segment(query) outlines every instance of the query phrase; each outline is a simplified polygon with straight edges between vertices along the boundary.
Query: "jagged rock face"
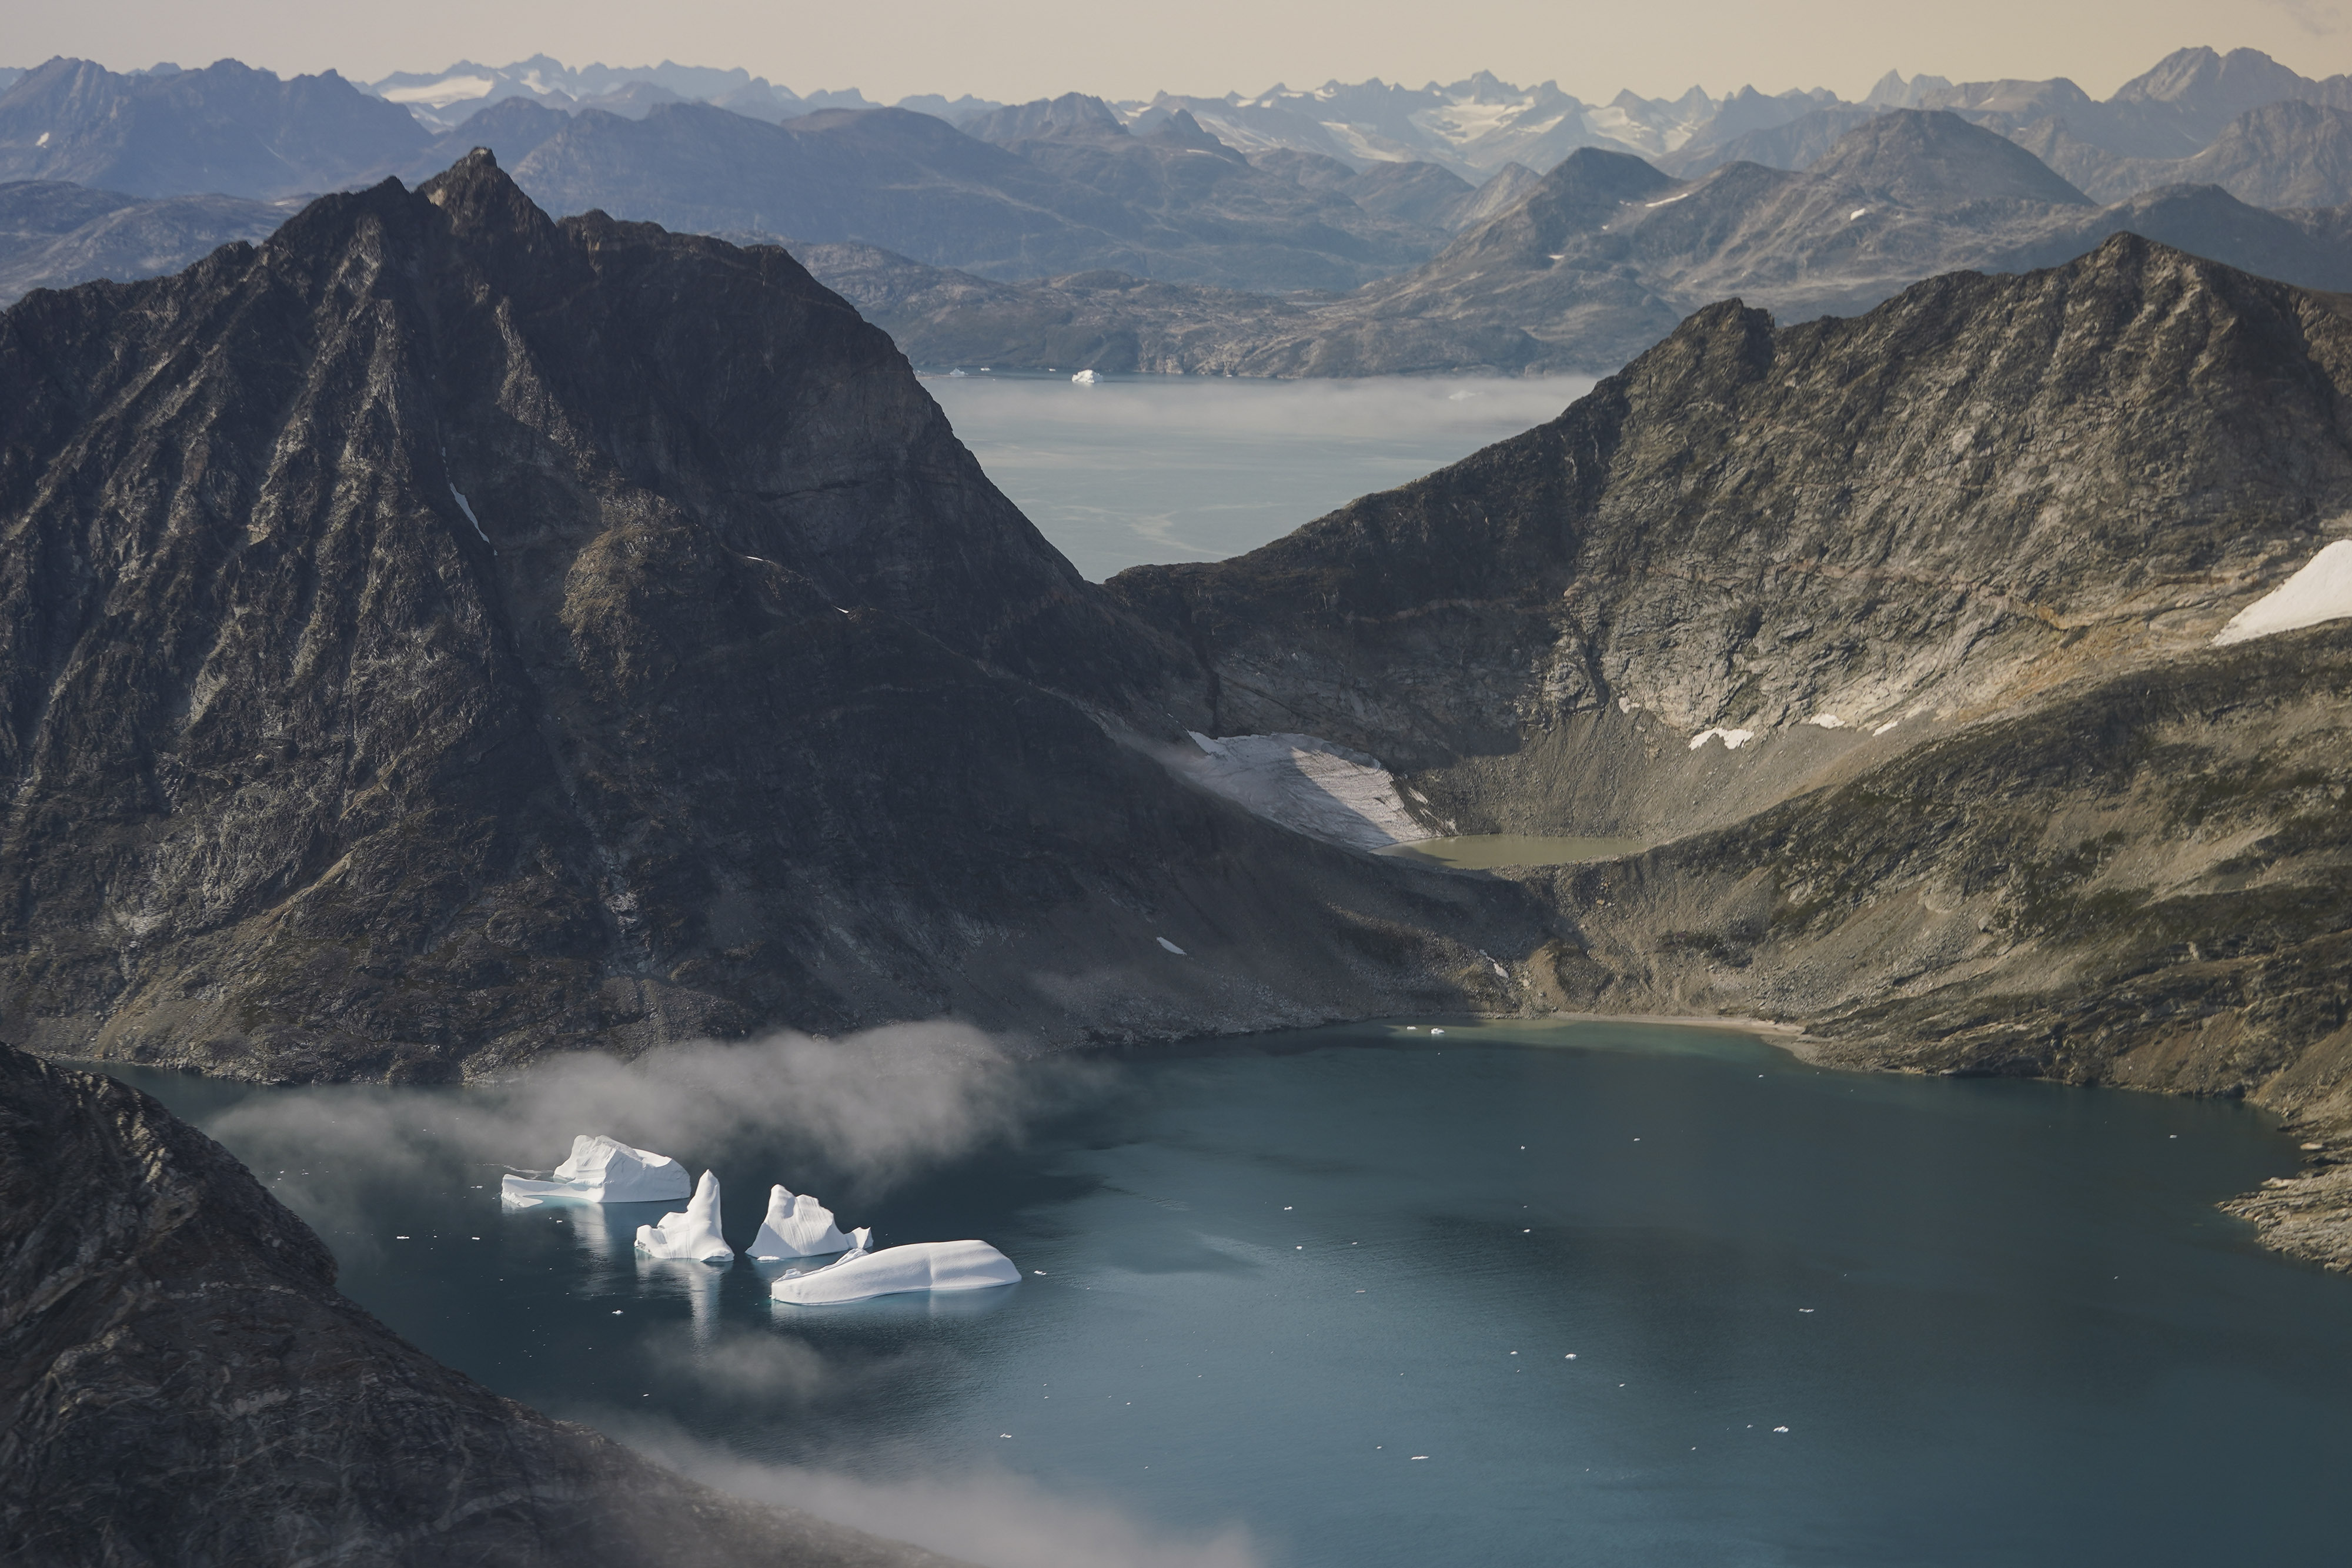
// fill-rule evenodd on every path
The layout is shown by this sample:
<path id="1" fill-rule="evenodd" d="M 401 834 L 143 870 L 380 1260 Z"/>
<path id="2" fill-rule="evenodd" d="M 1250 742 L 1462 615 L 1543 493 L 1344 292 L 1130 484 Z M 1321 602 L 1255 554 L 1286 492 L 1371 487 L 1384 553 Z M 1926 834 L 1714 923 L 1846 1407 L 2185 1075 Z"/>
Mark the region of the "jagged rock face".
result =
<path id="1" fill-rule="evenodd" d="M 2352 507 L 2352 455 L 2339 391 L 2352 375 L 2352 326 L 2331 302 L 2125 237 L 2074 266 L 2021 278 L 1940 277 L 1864 318 L 1781 329 L 1735 303 L 1708 309 L 1557 420 L 1399 490 L 1366 498 L 1253 554 L 1216 565 L 1138 568 L 1113 580 L 1113 591 L 1200 641 L 1223 677 L 1219 720 L 1244 731 L 1280 711 L 1316 732 L 1424 766 L 1517 749 L 1579 716 L 1642 709 L 1685 736 L 1714 725 L 1774 729 L 1831 712 L 1851 726 L 1994 708 L 2091 670 L 2192 649 L 2259 585 L 2302 562 Z"/>
<path id="2" fill-rule="evenodd" d="M 949 1568 L 946 1560 L 799 1515 L 739 1503 L 654 1466 L 585 1428 L 548 1419 L 434 1362 L 334 1290 L 335 1263 L 324 1245 L 223 1149 L 136 1090 L 0 1048 L 0 1558 L 25 1568 L 146 1564 L 541 1564 Z"/>
<path id="3" fill-rule="evenodd" d="M 1189 650 L 1149 631 L 1080 578 L 988 483 L 887 340 L 786 256 L 589 217 L 551 224 L 483 156 L 413 194 L 394 184 L 316 204 L 261 249 L 229 248 L 176 279 L 33 297 L 0 319 L 1 764 L 13 787 L 0 831 L 0 1027 L 41 1049 L 174 1061 L 256 1077 L 437 1076 L 495 1071 L 555 1044 L 619 1047 L 785 1024 L 819 1030 L 951 1010 L 1057 1038 L 1317 1018 L 1433 971 L 1360 953 L 1348 930 L 1430 929 L 1429 910 L 1340 853 L 1297 844 L 1175 783 L 1104 729 L 1173 743 L 1200 714 Z M 1189 950 L 1235 946 L 1234 966 L 1129 969 L 1162 930 Z"/>

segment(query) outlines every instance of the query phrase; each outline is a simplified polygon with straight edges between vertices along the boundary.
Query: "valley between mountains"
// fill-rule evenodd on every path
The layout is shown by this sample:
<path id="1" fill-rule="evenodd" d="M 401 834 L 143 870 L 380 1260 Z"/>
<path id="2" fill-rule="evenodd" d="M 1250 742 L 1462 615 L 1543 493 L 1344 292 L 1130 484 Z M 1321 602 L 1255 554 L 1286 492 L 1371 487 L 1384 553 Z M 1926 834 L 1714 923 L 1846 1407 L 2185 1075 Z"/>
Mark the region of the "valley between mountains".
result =
<path id="1" fill-rule="evenodd" d="M 0 751 L 13 785 L 0 829 L 0 1030 L 37 1050 L 279 1082 L 493 1078 L 546 1053 L 951 1015 L 1055 1049 L 1424 1010 L 1761 1016 L 1803 1029 L 1803 1050 L 1843 1064 L 2017 1074 L 2256 1100 L 2313 1145 L 2307 1173 L 2245 1205 L 2274 1245 L 2352 1268 L 2346 762 L 2352 621 L 2213 646 L 2221 627 L 2352 530 L 2352 324 L 2339 301 L 2124 234 L 2047 271 L 1935 277 L 1861 315 L 1789 326 L 1737 301 L 1706 307 L 1554 421 L 1236 559 L 1085 582 L 987 481 L 888 340 L 785 254 L 589 215 L 554 222 L 482 152 L 412 192 L 395 182 L 317 202 L 258 246 L 231 245 L 178 277 L 34 294 L 0 317 Z M 1379 758 L 1429 829 L 1629 837 L 1655 847 L 1603 863 L 1464 876 L 1287 828 L 1199 785 L 1189 736 L 1304 735 Z"/>

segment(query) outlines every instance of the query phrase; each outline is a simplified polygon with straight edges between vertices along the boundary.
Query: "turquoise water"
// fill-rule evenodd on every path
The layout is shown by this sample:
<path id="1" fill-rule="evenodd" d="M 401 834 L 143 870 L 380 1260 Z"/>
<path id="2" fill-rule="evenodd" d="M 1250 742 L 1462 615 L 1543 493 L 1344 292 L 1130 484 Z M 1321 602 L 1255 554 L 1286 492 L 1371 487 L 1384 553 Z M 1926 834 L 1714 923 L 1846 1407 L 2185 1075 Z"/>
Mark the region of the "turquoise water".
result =
<path id="1" fill-rule="evenodd" d="M 772 1306 L 753 1266 L 639 1265 L 625 1240 L 645 1212 L 500 1214 L 495 1173 L 433 1143 L 457 1091 L 251 1091 L 147 1071 L 122 1074 L 226 1133 L 337 1249 L 349 1292 L 425 1349 L 513 1396 L 648 1444 L 733 1484 L 824 1503 L 870 1527 L 951 1545 L 923 1500 L 1070 1510 L 1128 1532 L 1069 1561 L 1234 1564 L 2167 1564 L 2341 1560 L 2340 1492 L 2352 1452 L 2352 1283 L 2263 1253 L 2212 1202 L 2294 1167 L 2288 1145 L 2246 1108 L 2037 1083 L 1827 1073 L 1735 1032 L 1648 1026 L 1355 1026 L 1127 1058 L 1024 1127 L 835 1207 L 889 1241 L 982 1236 L 1015 1259 L 1025 1282 L 960 1300 L 905 1298 L 821 1311 Z M 799 1140 L 668 1150 L 729 1183 L 728 1235 L 747 1243 L 769 1179 L 836 1192 Z M 416 1124 L 405 1165 L 358 1158 L 359 1126 Z M 1046 1561 L 1009 1525 L 964 1551 L 992 1563 Z M 282 1111 L 265 1146 L 232 1110 L 257 1094 Z"/>
<path id="2" fill-rule="evenodd" d="M 1589 376 L 1511 380 L 1461 378 L 1276 382 L 1202 377 L 1118 376 L 1076 387 L 1066 376 L 927 373 L 922 380 L 989 476 L 1088 580 L 1099 580 L 1137 563 L 1216 559 L 1254 549 L 1362 495 L 1400 485 L 1554 417 L 1594 384 Z"/>

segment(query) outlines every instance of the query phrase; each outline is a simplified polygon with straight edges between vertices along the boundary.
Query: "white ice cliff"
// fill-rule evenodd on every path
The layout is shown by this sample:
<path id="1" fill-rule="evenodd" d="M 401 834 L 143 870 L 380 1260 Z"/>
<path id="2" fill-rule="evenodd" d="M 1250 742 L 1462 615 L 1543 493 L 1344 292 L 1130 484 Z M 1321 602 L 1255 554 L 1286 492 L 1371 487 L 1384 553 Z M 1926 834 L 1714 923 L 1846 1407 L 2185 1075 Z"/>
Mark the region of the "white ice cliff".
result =
<path id="1" fill-rule="evenodd" d="M 870 1229 L 860 1228 L 852 1237 L 839 1230 L 834 1215 L 810 1194 L 794 1195 L 781 1183 L 772 1187 L 766 1217 L 749 1253 L 755 1260 L 774 1260 L 838 1252 L 854 1248 L 864 1249 L 870 1239 Z"/>
<path id="2" fill-rule="evenodd" d="M 501 1200 L 513 1207 L 528 1207 L 551 1199 L 592 1204 L 671 1200 L 687 1197 L 691 1186 L 684 1167 L 668 1156 L 627 1145 L 602 1134 L 576 1135 L 571 1155 L 552 1171 L 552 1180 L 535 1180 L 509 1175 L 501 1180 Z"/>
<path id="3" fill-rule="evenodd" d="M 668 1213 L 656 1225 L 640 1226 L 635 1241 L 637 1250 L 651 1258 L 689 1260 L 720 1262 L 732 1260 L 733 1249 L 721 1235 L 720 1188 L 714 1173 L 705 1171 L 684 1213 Z"/>
<path id="4" fill-rule="evenodd" d="M 775 1301 L 797 1304 L 832 1304 L 902 1292 L 968 1290 L 1018 1283 L 1019 1270 L 1003 1254 L 983 1241 L 969 1240 L 908 1244 L 871 1253 L 854 1253 L 831 1265 L 806 1273 L 790 1272 L 772 1283 L 771 1295 Z"/>

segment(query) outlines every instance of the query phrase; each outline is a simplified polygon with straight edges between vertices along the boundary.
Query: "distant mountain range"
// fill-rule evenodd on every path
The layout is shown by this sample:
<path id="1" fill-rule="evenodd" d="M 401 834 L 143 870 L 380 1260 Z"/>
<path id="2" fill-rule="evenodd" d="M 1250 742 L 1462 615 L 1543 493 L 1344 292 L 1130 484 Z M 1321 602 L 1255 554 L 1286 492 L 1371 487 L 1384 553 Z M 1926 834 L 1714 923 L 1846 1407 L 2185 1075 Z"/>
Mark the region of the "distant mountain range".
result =
<path id="1" fill-rule="evenodd" d="M 1860 104 L 1821 91 L 1582 103 L 1551 84 L 1523 89 L 1487 75 L 1412 89 L 1385 83 L 1118 103 L 1075 93 L 1020 105 L 936 98 L 879 107 L 855 91 L 799 94 L 739 69 L 572 68 L 548 57 L 354 84 L 332 73 L 285 79 L 236 63 L 125 74 L 61 58 L 22 73 L 1 94 L 0 297 L 42 286 L 167 272 L 221 243 L 267 233 L 277 201 L 396 175 L 414 186 L 483 145 L 544 205 L 790 246 L 923 362 L 1286 375 L 1614 368 L 1699 306 L 1731 294 L 1793 318 L 1864 309 L 1919 278 L 1959 267 L 2006 272 L 2060 263 L 2123 229 L 2308 287 L 2352 288 L 2352 78 L 2308 79 L 2254 51 L 2180 50 L 2102 101 L 2065 80 L 1962 83 L 1888 74 Z"/>
<path id="2" fill-rule="evenodd" d="M 2272 213 L 2211 186 L 2177 186 L 2102 207 L 2015 143 L 1948 111 L 1906 110 L 1872 116 L 1848 131 L 1806 172 L 1735 162 L 1685 182 L 1632 155 L 1584 147 L 1422 267 L 1335 299 L 1275 299 L 1097 273 L 1026 284 L 995 283 L 850 246 L 802 247 L 809 267 L 924 363 L 1287 376 L 1615 369 L 1704 305 L 1733 295 L 1791 320 L 1861 312 L 1927 277 L 1960 268 L 2010 273 L 2059 265 L 2126 231 L 2305 287 L 2352 291 L 2352 207 Z"/>

